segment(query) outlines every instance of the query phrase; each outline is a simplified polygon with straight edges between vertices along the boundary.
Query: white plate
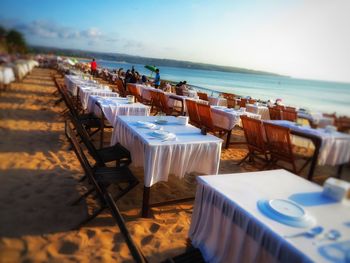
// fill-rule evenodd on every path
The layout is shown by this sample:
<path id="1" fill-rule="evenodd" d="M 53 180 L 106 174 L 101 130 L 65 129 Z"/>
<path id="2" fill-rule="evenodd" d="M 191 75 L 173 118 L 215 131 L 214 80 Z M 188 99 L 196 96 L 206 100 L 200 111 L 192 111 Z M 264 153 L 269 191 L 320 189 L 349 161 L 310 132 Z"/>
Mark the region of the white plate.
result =
<path id="1" fill-rule="evenodd" d="M 149 128 L 150 129 L 154 128 L 157 126 L 153 123 L 140 121 L 137 121 L 137 126 L 145 128 Z"/>
<path id="2" fill-rule="evenodd" d="M 303 208 L 294 202 L 289 200 L 281 199 L 273 199 L 269 200 L 265 199 L 262 199 L 258 201 L 257 205 L 259 209 L 263 214 L 276 221 L 284 224 L 296 227 L 312 227 L 315 223 L 315 219 L 307 214 Z"/>
<path id="3" fill-rule="evenodd" d="M 154 137 L 159 138 L 164 140 L 166 139 L 170 139 L 168 140 L 175 138 L 176 136 L 176 135 L 167 131 L 160 130 L 156 130 L 151 133 L 151 135 Z"/>
<path id="4" fill-rule="evenodd" d="M 155 123 L 160 124 L 165 124 L 169 122 L 166 120 L 158 119 L 160 120 L 155 120 Z"/>

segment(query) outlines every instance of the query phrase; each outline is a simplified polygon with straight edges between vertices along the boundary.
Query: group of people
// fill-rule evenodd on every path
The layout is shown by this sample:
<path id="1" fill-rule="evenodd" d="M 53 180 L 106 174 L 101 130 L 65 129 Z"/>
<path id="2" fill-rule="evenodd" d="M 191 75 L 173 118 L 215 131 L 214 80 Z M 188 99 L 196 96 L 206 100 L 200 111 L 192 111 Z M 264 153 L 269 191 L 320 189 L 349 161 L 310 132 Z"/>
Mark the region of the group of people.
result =
<path id="1" fill-rule="evenodd" d="M 147 85 L 147 84 L 151 84 L 156 88 L 163 89 L 163 90 L 171 92 L 172 90 L 172 86 L 167 82 L 161 81 L 160 76 L 160 71 L 157 67 L 155 70 L 155 76 L 153 80 L 154 81 L 149 81 L 149 79 L 144 75 L 141 76 L 135 69 L 133 65 L 132 68 L 127 70 L 125 73 L 122 68 L 115 72 L 120 77 L 124 78 L 125 82 L 125 84 L 130 83 L 139 83 Z M 175 89 L 177 90 L 180 89 L 182 94 L 184 95 L 188 95 L 188 91 L 189 89 L 186 81 L 181 81 L 176 85 Z M 98 76 L 98 69 L 97 71 L 98 66 L 96 60 L 95 61 L 94 57 L 90 63 L 90 72 L 92 76 Z"/>

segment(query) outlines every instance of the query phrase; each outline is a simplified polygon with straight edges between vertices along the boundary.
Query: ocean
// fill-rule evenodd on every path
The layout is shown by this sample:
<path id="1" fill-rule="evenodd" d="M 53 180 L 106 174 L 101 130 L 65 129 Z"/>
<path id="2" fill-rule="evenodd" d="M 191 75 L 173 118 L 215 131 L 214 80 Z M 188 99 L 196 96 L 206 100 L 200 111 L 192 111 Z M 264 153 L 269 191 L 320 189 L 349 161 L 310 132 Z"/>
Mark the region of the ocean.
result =
<path id="1" fill-rule="evenodd" d="M 236 73 L 216 71 L 202 70 L 187 68 L 165 67 L 159 67 L 161 79 L 177 82 L 186 80 L 188 84 L 197 88 L 201 88 L 206 89 L 209 95 L 218 96 L 220 92 L 225 92 L 237 94 L 243 96 L 249 96 L 255 99 L 268 100 L 275 100 L 281 97 L 283 104 L 305 109 L 309 111 L 320 111 L 326 113 L 331 113 L 335 112 L 339 115 L 346 115 L 350 116 L 350 83 L 344 83 L 302 79 L 280 76 Z M 99 66 L 111 69 L 116 69 L 123 68 L 125 71 L 133 66 L 142 75 L 151 76 L 150 71 L 144 68 L 144 65 L 138 64 L 130 64 L 126 62 L 117 62 L 102 60 L 96 60 Z"/>

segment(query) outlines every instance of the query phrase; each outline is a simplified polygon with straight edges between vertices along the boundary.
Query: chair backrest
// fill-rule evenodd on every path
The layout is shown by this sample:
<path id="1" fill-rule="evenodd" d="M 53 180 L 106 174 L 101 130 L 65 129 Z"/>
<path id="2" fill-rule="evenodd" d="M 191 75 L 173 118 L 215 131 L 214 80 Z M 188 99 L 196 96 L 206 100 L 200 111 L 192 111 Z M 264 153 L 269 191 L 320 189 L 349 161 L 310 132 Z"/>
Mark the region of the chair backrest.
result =
<path id="1" fill-rule="evenodd" d="M 83 143 L 87 149 L 89 153 L 94 159 L 96 163 L 97 166 L 105 166 L 105 165 L 102 159 L 98 153 L 96 148 L 93 143 L 92 143 L 89 135 L 83 126 L 77 119 L 70 115 L 69 117 Z"/>
<path id="2" fill-rule="evenodd" d="M 231 100 L 235 99 L 236 95 L 235 94 L 227 93 L 221 93 L 223 97 L 224 98 L 229 99 L 233 99 Z"/>
<path id="3" fill-rule="evenodd" d="M 249 150 L 252 151 L 257 151 L 263 153 L 265 153 L 267 149 L 266 144 L 264 137 L 265 138 L 264 130 L 262 121 L 243 115 L 239 117 L 241 118 L 245 136 Z"/>
<path id="4" fill-rule="evenodd" d="M 267 143 L 271 154 L 272 155 L 277 158 L 289 162 L 294 163 L 294 154 L 293 156 L 292 146 L 290 138 L 290 130 L 289 128 L 266 122 L 265 121 L 264 125 Z"/>
<path id="5" fill-rule="evenodd" d="M 71 129 L 70 122 L 67 120 L 66 119 L 65 126 L 65 133 L 67 138 L 70 142 L 77 157 L 81 165 L 84 170 L 85 174 L 90 178 L 90 177 L 94 177 L 92 168 L 81 147 L 74 133 L 72 127 Z"/>
<path id="6" fill-rule="evenodd" d="M 281 110 L 274 107 L 269 107 L 269 111 L 270 119 L 273 120 L 281 120 Z"/>
<path id="7" fill-rule="evenodd" d="M 235 108 L 236 105 L 235 94 L 226 93 L 222 93 L 223 99 L 224 97 L 227 101 L 227 107 L 230 108 Z"/>
<path id="8" fill-rule="evenodd" d="M 254 99 L 249 99 L 248 102 L 250 104 L 252 104 L 256 103 L 256 100 Z"/>
<path id="9" fill-rule="evenodd" d="M 275 109 L 284 110 L 285 108 L 285 106 L 281 105 L 275 105 L 274 107 Z"/>
<path id="10" fill-rule="evenodd" d="M 122 79 L 118 78 L 116 81 L 116 83 L 118 91 L 120 97 L 126 97 L 126 92 L 123 81 Z"/>
<path id="11" fill-rule="evenodd" d="M 296 111 L 296 108 L 294 107 L 287 106 L 286 105 L 285 110 L 293 111 Z"/>
<path id="12" fill-rule="evenodd" d="M 293 121 L 291 122 L 296 122 L 297 120 L 297 112 L 294 110 L 289 110 L 285 109 L 283 110 L 282 111 L 282 119 L 284 120 Z"/>
<path id="13" fill-rule="evenodd" d="M 338 131 L 343 132 L 348 132 L 349 134 L 350 128 L 350 118 L 345 116 L 341 116 L 343 117 L 336 118 L 335 124 L 337 127 Z"/>
<path id="14" fill-rule="evenodd" d="M 106 203 L 110 210 L 112 215 L 116 221 L 124 237 L 130 251 L 135 261 L 141 263 L 146 262 L 146 260 L 140 249 L 136 246 L 126 228 L 125 223 L 121 214 L 115 202 L 112 197 L 108 192 L 103 185 L 101 185 L 96 181 L 93 169 L 91 167 L 88 160 L 85 155 L 70 125 L 69 121 L 65 121 L 65 133 L 67 138 L 70 142 L 75 153 L 86 175 L 88 176 L 89 180 L 93 185 L 101 202 Z"/>
<path id="15" fill-rule="evenodd" d="M 197 104 L 194 100 L 186 99 L 186 102 L 187 112 L 189 116 L 190 122 L 196 126 L 200 127 L 200 120 L 198 111 Z"/>
<path id="16" fill-rule="evenodd" d="M 159 96 L 160 92 L 152 90 L 149 90 L 151 97 L 152 106 L 158 108 L 156 109 L 161 109 L 161 105 L 160 103 Z"/>
<path id="17" fill-rule="evenodd" d="M 79 115 L 78 111 L 75 106 L 65 87 L 56 79 L 55 78 L 55 83 L 60 94 L 66 106 L 71 114 L 75 117 L 76 117 Z"/>
<path id="18" fill-rule="evenodd" d="M 198 114 L 200 119 L 201 126 L 203 126 L 209 129 L 210 130 L 214 130 L 214 127 L 212 119 L 211 109 L 210 105 L 206 105 L 201 103 L 197 103 Z"/>
<path id="19" fill-rule="evenodd" d="M 238 105 L 241 107 L 246 107 L 247 99 L 243 98 L 242 98 L 238 101 Z"/>
<path id="20" fill-rule="evenodd" d="M 161 109 L 164 113 L 168 114 L 172 113 L 169 111 L 173 110 L 168 106 L 168 99 L 166 95 L 162 92 L 158 92 L 158 97 Z"/>
<path id="21" fill-rule="evenodd" d="M 207 93 L 201 92 L 197 92 L 197 94 L 199 98 L 199 99 L 207 101 L 209 101 L 209 99 Z"/>
<path id="22" fill-rule="evenodd" d="M 136 84 L 128 83 L 127 86 L 129 93 L 135 97 L 138 102 L 142 103 L 143 101 L 142 97 L 141 96 L 138 92 L 137 87 L 134 85 Z"/>

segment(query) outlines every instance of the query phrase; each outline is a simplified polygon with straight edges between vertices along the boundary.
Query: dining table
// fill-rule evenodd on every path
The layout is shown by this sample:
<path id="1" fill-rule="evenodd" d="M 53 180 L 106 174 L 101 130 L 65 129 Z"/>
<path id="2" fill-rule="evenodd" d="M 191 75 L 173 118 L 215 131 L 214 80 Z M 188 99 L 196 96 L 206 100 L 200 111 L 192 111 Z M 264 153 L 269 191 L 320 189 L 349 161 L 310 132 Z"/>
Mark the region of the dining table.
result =
<path id="1" fill-rule="evenodd" d="M 144 173 L 144 188 L 142 210 L 142 215 L 145 217 L 149 216 L 149 211 L 150 207 L 159 206 L 163 204 L 149 204 L 151 186 L 162 181 L 167 182 L 169 175 L 182 178 L 187 174 L 194 172 L 200 174 L 217 174 L 219 168 L 222 140 L 210 134 L 205 135 L 201 134 L 201 130 L 189 124 L 184 125 L 180 119 L 172 116 L 118 116 L 112 135 L 111 146 L 118 142 L 128 149 L 131 154 L 133 167 L 143 167 Z"/>
<path id="2" fill-rule="evenodd" d="M 252 104 L 247 103 L 246 106 L 246 111 L 248 112 L 255 113 L 261 115 L 261 119 L 264 120 L 270 120 L 270 116 L 268 107 L 264 105 L 258 104 L 260 103 Z"/>
<path id="3" fill-rule="evenodd" d="M 240 116 L 245 115 L 251 118 L 257 119 L 261 119 L 261 115 L 245 111 L 240 109 L 241 110 L 231 109 L 233 108 L 228 108 L 224 106 L 211 106 L 211 112 L 212 116 L 213 124 L 218 127 L 224 129 L 228 131 L 227 136 L 225 148 L 229 148 L 230 140 L 233 128 L 237 126 L 242 127 L 242 123 L 240 117 Z"/>
<path id="4" fill-rule="evenodd" d="M 319 128 L 315 129 L 308 126 L 302 126 L 297 123 L 285 120 L 270 120 L 266 122 L 268 122 L 276 124 L 290 129 L 292 135 L 310 140 L 314 146 L 314 153 L 311 161 L 310 168 L 308 174 L 308 179 L 311 180 L 313 179 L 314 171 L 317 164 L 321 166 L 326 165 L 335 166 L 339 166 L 337 174 L 339 176 L 342 169 L 342 166 L 350 161 L 350 135 L 345 133 L 334 131 L 329 131 L 324 128 Z"/>
<path id="5" fill-rule="evenodd" d="M 198 181 L 192 217 L 188 236 L 193 246 L 199 249 L 206 262 L 214 263 L 259 262 L 350 262 L 350 200 L 337 201 L 323 194 L 323 187 L 283 169 L 265 171 L 217 175 L 213 176 L 197 176 Z M 262 204 L 267 204 L 264 210 Z M 291 221 L 284 221 L 287 217 Z"/>
<path id="6" fill-rule="evenodd" d="M 127 115 L 140 116 L 150 116 L 150 106 L 148 106 L 138 102 L 131 102 L 126 98 L 115 96 L 90 95 L 88 101 L 87 112 L 93 113 L 97 116 L 104 116 L 114 128 L 117 116 Z"/>

